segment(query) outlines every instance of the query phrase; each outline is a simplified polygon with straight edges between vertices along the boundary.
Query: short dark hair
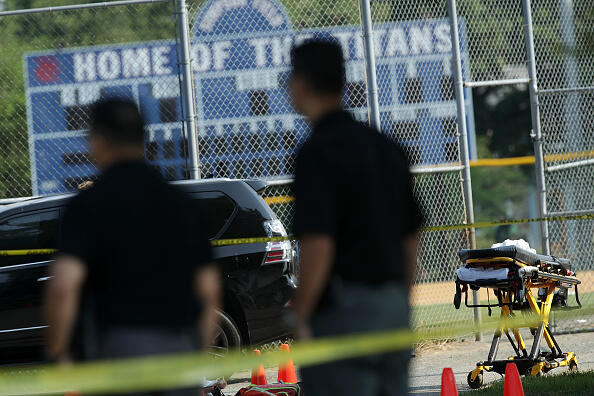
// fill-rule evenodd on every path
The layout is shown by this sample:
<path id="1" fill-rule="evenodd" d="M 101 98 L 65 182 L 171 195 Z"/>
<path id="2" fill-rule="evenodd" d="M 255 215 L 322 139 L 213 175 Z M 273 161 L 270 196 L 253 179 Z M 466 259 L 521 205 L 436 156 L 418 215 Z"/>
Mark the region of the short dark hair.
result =
<path id="1" fill-rule="evenodd" d="M 292 48 L 291 55 L 291 60 L 292 70 L 294 74 L 304 77 L 315 91 L 320 94 L 341 95 L 345 84 L 345 70 L 343 52 L 341 46 L 337 41 L 324 39 L 310 39 Z"/>
<path id="2" fill-rule="evenodd" d="M 144 144 L 145 133 L 144 124 L 144 120 L 136 104 L 131 100 L 123 98 L 108 98 L 97 101 L 91 108 L 90 121 L 90 133 L 94 133 L 102 135 L 109 143 L 119 146 L 139 146 Z"/>

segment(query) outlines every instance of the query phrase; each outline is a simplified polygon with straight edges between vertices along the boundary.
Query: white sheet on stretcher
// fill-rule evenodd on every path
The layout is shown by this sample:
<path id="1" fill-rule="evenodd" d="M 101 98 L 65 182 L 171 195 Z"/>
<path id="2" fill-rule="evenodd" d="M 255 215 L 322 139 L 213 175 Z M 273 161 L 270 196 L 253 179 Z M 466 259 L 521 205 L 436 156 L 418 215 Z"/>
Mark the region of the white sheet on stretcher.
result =
<path id="1" fill-rule="evenodd" d="M 461 281 L 468 282 L 474 282 L 478 280 L 508 280 L 508 268 L 470 268 L 462 267 L 456 270 L 456 274 Z"/>

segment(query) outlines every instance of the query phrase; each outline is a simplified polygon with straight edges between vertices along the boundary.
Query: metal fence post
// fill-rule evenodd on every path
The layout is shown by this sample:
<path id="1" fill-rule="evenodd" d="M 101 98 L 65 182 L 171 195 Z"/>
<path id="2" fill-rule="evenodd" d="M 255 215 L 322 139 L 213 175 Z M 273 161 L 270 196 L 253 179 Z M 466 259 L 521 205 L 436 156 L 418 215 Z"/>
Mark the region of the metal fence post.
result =
<path id="1" fill-rule="evenodd" d="M 198 153 L 199 153 L 197 136 L 194 93 L 193 84 L 193 77 L 191 63 L 188 16 L 186 0 L 176 0 L 177 6 L 178 27 L 179 31 L 180 63 L 182 76 L 181 83 L 181 88 L 182 92 L 181 103 L 185 116 L 183 120 L 188 143 L 189 169 L 189 174 L 191 179 L 200 179 L 200 167 Z"/>
<path id="2" fill-rule="evenodd" d="M 448 10 L 452 51 L 452 64 L 457 111 L 459 131 L 460 159 L 463 168 L 461 172 L 465 209 L 468 223 L 473 225 L 474 221 L 473 201 L 469 154 L 468 139 L 463 82 L 459 37 L 456 2 L 455 0 L 448 0 Z M 475 231 L 474 227 L 469 227 L 469 242 L 472 249 L 476 248 L 476 244 Z M 481 324 L 481 313 L 478 307 L 474 307 L 473 311 L 475 324 Z M 473 299 L 473 304 L 479 304 L 479 296 L 477 291 L 473 291 L 472 295 Z M 479 331 L 475 336 L 476 340 L 480 341 L 482 337 Z"/>
<path id="3" fill-rule="evenodd" d="M 367 91 L 369 114 L 369 120 L 370 126 L 379 129 L 381 129 L 376 72 L 374 42 L 373 36 L 370 0 L 361 0 L 360 5 L 361 6 L 362 32 L 363 41 L 365 49 L 366 72 L 367 78 Z"/>
<path id="4" fill-rule="evenodd" d="M 537 184 L 537 190 L 539 217 L 547 217 L 546 188 L 544 170 L 544 159 L 542 143 L 542 134 L 540 122 L 538 91 L 534 46 L 534 41 L 530 0 L 522 0 L 525 28 L 526 52 L 526 59 L 530 81 L 528 85 L 530 99 L 532 126 L 531 136 L 534 142 L 535 162 L 535 172 Z M 543 220 L 540 225 L 542 248 L 544 254 L 550 254 L 548 222 Z"/>

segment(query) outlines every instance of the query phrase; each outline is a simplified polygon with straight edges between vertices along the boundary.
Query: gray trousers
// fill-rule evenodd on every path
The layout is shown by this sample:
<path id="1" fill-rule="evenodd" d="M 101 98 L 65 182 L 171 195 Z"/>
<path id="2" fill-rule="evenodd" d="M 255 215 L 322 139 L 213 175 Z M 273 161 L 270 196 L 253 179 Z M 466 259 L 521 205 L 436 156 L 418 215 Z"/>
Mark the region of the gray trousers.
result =
<path id="1" fill-rule="evenodd" d="M 185 331 L 172 331 L 168 330 L 143 328 L 115 328 L 102 332 L 98 337 L 98 357 L 102 359 L 112 359 L 150 355 L 177 353 L 193 351 L 197 349 L 196 335 L 192 334 L 191 330 Z M 186 388 L 179 389 L 141 393 L 127 394 L 128 396 L 132 395 L 143 396 L 198 396 L 198 388 Z"/>
<path id="2" fill-rule="evenodd" d="M 409 315 L 408 292 L 405 287 L 400 285 L 372 287 L 350 283 L 340 282 L 332 285 L 332 307 L 316 314 L 312 320 L 312 330 L 316 338 L 342 334 L 403 328 L 409 326 Z M 411 351 L 407 350 L 347 360 L 305 368 L 301 370 L 305 396 L 345 395 L 392 395 L 406 395 L 408 391 L 408 369 Z"/>

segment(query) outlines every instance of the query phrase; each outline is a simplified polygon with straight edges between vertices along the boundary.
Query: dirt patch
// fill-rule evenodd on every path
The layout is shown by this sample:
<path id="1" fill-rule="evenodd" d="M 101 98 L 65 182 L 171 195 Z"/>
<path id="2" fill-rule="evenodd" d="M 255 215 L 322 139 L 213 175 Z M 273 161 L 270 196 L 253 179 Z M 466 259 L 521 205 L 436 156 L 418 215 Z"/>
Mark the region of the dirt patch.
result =
<path id="1" fill-rule="evenodd" d="M 451 303 L 455 290 L 455 282 L 452 281 L 446 282 L 426 283 L 414 285 L 411 290 L 411 305 L 416 306 Z M 580 293 L 585 293 L 594 292 L 594 271 L 584 271 L 577 274 L 582 283 L 579 287 Z M 487 298 L 487 289 L 481 288 L 479 291 L 480 299 L 485 301 Z"/>

